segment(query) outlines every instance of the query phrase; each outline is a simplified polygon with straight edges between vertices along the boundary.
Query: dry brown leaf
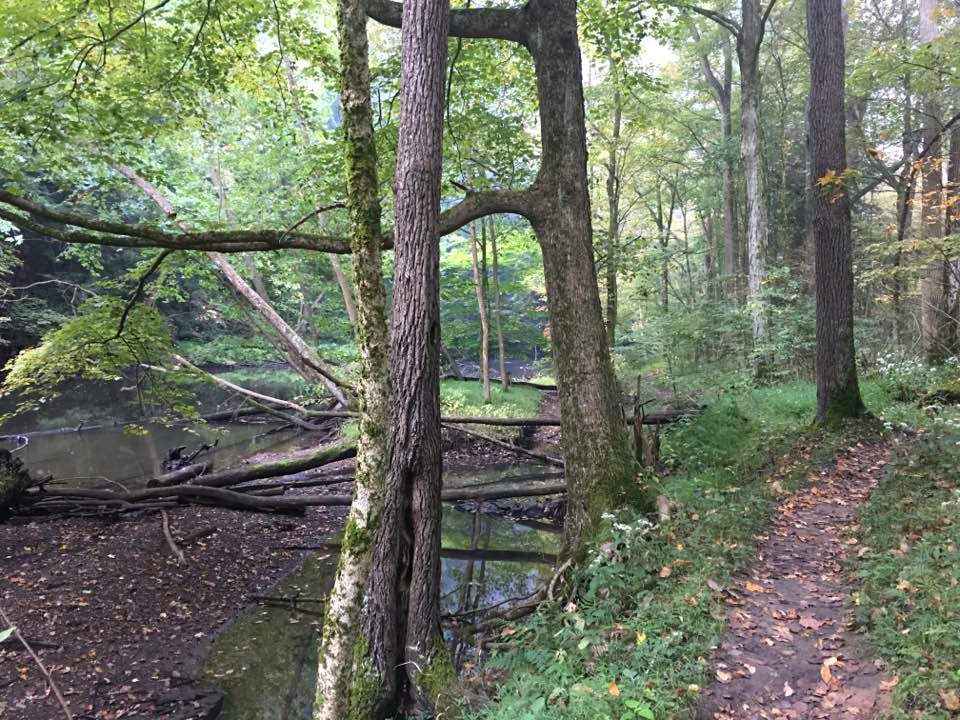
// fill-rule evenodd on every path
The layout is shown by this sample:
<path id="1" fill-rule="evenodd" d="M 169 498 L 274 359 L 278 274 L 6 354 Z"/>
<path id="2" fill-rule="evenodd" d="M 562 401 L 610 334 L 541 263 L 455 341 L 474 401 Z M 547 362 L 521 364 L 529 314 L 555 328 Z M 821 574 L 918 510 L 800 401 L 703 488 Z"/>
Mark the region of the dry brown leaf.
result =
<path id="1" fill-rule="evenodd" d="M 749 581 L 746 581 L 744 584 L 745 589 L 750 592 L 757 593 L 761 593 L 765 592 L 764 588 L 760 585 Z"/>
<path id="2" fill-rule="evenodd" d="M 880 682 L 880 691 L 888 692 L 898 685 L 899 681 L 899 677 L 893 677 L 892 679 L 886 680 Z"/>
<path id="3" fill-rule="evenodd" d="M 942 690 L 938 693 L 945 709 L 951 712 L 960 712 L 960 698 L 955 690 Z"/>
<path id="4" fill-rule="evenodd" d="M 785 682 L 783 687 L 784 697 L 790 697 L 794 694 L 794 690 L 787 681 Z"/>
<path id="5" fill-rule="evenodd" d="M 820 669 L 820 675 L 823 682 L 829 685 L 835 680 L 830 669 L 834 665 L 836 665 L 838 661 L 838 657 L 831 657 L 824 660 Z"/>
<path id="6" fill-rule="evenodd" d="M 717 679 L 722 683 L 726 683 L 731 681 L 733 677 L 731 673 L 723 671 L 718 669 L 716 673 Z"/>
<path id="7" fill-rule="evenodd" d="M 803 627 L 809 629 L 819 629 L 824 623 L 824 621 L 819 620 L 810 614 L 799 618 L 799 624 Z"/>
<path id="8" fill-rule="evenodd" d="M 608 693 L 612 696 L 617 697 L 621 695 L 620 690 L 614 678 L 610 683 L 608 687 Z"/>

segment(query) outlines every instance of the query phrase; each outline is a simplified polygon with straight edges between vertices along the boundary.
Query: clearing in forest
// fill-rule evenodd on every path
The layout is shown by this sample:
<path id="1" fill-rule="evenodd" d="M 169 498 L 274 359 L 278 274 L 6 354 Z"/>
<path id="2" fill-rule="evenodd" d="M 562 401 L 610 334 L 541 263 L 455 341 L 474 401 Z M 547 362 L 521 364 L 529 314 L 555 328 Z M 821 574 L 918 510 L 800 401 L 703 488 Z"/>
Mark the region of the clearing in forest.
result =
<path id="1" fill-rule="evenodd" d="M 799 491 L 785 498 L 761 543 L 758 556 L 748 573 L 738 578 L 733 588 L 726 591 L 729 629 L 714 658 L 713 679 L 705 691 L 699 714 L 700 720 L 752 720 L 760 718 L 787 718 L 791 720 L 868 720 L 882 716 L 891 686 L 867 650 L 863 638 L 848 626 L 850 591 L 843 564 L 849 553 L 859 552 L 855 510 L 876 486 L 891 456 L 888 445 L 859 443 L 839 453 L 833 464 Z"/>

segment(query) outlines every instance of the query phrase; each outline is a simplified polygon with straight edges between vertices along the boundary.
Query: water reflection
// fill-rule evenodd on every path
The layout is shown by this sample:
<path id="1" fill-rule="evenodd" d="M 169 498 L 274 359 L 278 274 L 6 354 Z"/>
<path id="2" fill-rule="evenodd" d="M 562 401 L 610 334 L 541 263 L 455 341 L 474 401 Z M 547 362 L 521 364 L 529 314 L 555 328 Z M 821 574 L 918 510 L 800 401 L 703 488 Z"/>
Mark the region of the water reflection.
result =
<path id="1" fill-rule="evenodd" d="M 278 585 L 269 595 L 279 600 L 252 608 L 214 641 L 205 667 L 209 677 L 226 697 L 221 720 L 308 720 L 316 686 L 317 650 L 323 607 L 313 601 L 327 594 L 336 568 L 336 555 L 323 554 L 310 557 L 299 570 Z M 457 615 L 460 623 L 470 622 L 473 611 L 500 604 L 506 607 L 530 595 L 552 576 L 551 553 L 556 552 L 559 540 L 555 533 L 527 527 L 507 519 L 479 512 L 465 513 L 444 505 L 442 541 L 446 551 L 442 559 L 441 612 L 446 616 Z M 459 670 L 468 662 L 477 662 L 476 649 L 468 642 L 461 642 L 447 624 L 445 632 Z M 472 474 L 473 481 L 489 482 L 492 475 L 502 475 L 502 471 Z M 520 553 L 524 561 L 508 559 Z M 457 478 L 467 484 L 471 478 Z"/>

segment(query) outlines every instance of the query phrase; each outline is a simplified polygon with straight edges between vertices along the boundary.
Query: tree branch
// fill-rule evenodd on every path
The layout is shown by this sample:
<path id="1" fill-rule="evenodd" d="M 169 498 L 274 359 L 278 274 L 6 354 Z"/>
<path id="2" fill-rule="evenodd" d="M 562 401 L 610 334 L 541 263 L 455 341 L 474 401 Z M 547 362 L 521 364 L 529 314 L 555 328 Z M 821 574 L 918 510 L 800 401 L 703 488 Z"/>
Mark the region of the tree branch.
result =
<path id="1" fill-rule="evenodd" d="M 694 5 L 685 6 L 692 11 L 714 22 L 729 31 L 738 41 L 741 37 L 741 27 L 734 21 L 722 14 L 709 9 Z"/>
<path id="2" fill-rule="evenodd" d="M 449 35 L 453 37 L 497 39 L 515 42 L 526 46 L 528 41 L 525 8 L 478 8 L 476 9 L 454 9 L 450 10 Z M 384 25 L 397 28 L 401 27 L 402 3 L 389 0 L 367 0 L 366 10 L 369 17 Z"/>

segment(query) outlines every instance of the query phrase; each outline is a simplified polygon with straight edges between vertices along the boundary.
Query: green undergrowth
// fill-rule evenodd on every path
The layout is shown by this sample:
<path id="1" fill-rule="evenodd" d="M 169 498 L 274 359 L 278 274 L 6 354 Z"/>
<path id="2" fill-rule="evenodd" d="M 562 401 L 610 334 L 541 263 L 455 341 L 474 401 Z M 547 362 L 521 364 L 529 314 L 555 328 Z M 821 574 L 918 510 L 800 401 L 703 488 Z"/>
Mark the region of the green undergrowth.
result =
<path id="1" fill-rule="evenodd" d="M 699 417 L 674 428 L 663 437 L 663 457 L 674 466 L 653 488 L 673 502 L 671 521 L 657 527 L 645 516 L 629 510 L 605 514 L 602 529 L 587 554 L 587 561 L 572 573 L 573 595 L 544 606 L 527 622 L 504 630 L 505 646 L 490 664 L 507 672 L 494 700 L 470 716 L 482 720 L 621 720 L 689 717 L 707 678 L 709 654 L 724 630 L 725 605 L 716 591 L 754 556 L 755 536 L 768 519 L 777 494 L 796 487 L 851 439 L 851 429 L 829 434 L 812 430 L 814 396 L 808 383 L 729 393 L 711 404 Z"/>
<path id="2" fill-rule="evenodd" d="M 451 380 L 446 380 L 441 383 L 441 405 L 442 413 L 447 416 L 513 417 L 534 417 L 538 415 L 542 395 L 540 391 L 528 386 L 511 386 L 507 391 L 503 390 L 499 383 L 491 382 L 491 403 L 483 403 L 482 383 L 478 382 Z M 517 428 L 483 427 L 478 431 L 506 439 L 515 437 L 518 433 Z"/>
<path id="3" fill-rule="evenodd" d="M 946 720 L 960 715 L 960 525 L 960 432 L 939 427 L 897 447 L 897 461 L 861 512 L 863 555 L 855 563 L 860 586 L 856 597 L 859 621 L 866 627 L 876 652 L 888 662 L 887 673 L 898 680 L 893 692 L 894 707 L 891 716 L 896 719 Z"/>

